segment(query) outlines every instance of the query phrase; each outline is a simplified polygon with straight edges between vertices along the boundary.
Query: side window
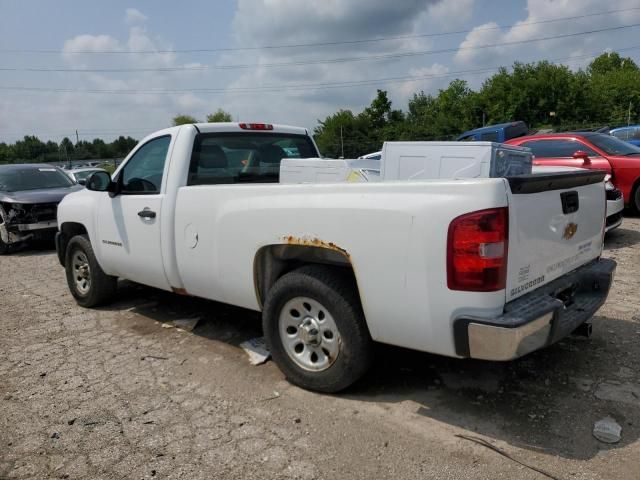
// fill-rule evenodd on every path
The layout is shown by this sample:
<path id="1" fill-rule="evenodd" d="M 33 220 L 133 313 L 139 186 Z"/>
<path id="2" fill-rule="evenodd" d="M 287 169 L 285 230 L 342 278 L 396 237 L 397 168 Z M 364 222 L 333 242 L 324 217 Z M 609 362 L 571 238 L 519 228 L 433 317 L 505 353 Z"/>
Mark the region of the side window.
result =
<path id="1" fill-rule="evenodd" d="M 582 143 L 574 140 L 539 140 L 535 141 L 530 141 L 520 144 L 520 146 L 531 148 L 533 155 L 537 158 L 571 158 L 575 152 L 580 150 L 585 151 L 591 156 L 595 157 L 599 156 L 597 153 Z"/>
<path id="2" fill-rule="evenodd" d="M 163 136 L 151 140 L 142 146 L 128 161 L 120 173 L 121 183 L 121 192 L 125 194 L 156 194 L 160 192 L 168 149 L 171 140 L 171 136 Z"/>

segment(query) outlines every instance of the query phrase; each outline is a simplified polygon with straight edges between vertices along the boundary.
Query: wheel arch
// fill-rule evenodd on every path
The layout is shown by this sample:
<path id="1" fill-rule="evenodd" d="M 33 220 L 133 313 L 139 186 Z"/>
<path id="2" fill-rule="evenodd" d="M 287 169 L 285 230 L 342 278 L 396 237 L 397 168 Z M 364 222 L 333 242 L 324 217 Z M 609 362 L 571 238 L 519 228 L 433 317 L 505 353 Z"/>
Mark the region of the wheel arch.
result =
<path id="1" fill-rule="evenodd" d="M 315 244 L 300 244 L 294 243 L 265 245 L 257 251 L 254 260 L 254 285 L 258 303 L 261 309 L 269 291 L 278 279 L 287 273 L 302 266 L 313 264 L 330 266 L 349 271 L 353 276 L 355 287 L 358 288 L 354 269 L 349 254 L 344 250 L 332 244 L 323 244 L 319 242 Z"/>
<path id="2" fill-rule="evenodd" d="M 56 240 L 56 246 L 59 262 L 64 266 L 66 251 L 69 242 L 75 235 L 88 235 L 88 230 L 82 223 L 76 222 L 65 222 L 60 225 L 58 234 Z"/>

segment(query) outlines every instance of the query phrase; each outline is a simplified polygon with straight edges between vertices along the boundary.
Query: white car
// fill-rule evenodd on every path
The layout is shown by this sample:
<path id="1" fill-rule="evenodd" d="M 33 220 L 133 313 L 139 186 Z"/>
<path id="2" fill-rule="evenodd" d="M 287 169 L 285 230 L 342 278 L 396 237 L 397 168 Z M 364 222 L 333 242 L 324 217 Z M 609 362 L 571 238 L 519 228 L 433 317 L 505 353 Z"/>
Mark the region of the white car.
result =
<path id="1" fill-rule="evenodd" d="M 105 172 L 107 171 L 101 168 L 91 167 L 85 167 L 81 168 L 76 168 L 64 171 L 72 180 L 78 184 L 85 185 L 86 181 L 93 173 L 100 172 Z"/>
<path id="2" fill-rule="evenodd" d="M 371 160 L 380 160 L 382 156 L 382 151 L 379 151 L 371 153 L 358 157 L 358 159 Z"/>
<path id="3" fill-rule="evenodd" d="M 502 361 L 516 358 L 561 340 L 589 320 L 607 298 L 616 262 L 601 258 L 605 210 L 604 173 L 597 171 L 524 175 L 514 177 L 326 183 L 279 183 L 280 162 L 293 147 L 301 159 L 320 156 L 310 134 L 305 128 L 266 124 L 222 123 L 183 125 L 162 130 L 143 139 L 112 176 L 96 172 L 83 190 L 67 196 L 59 206 L 56 248 L 72 294 L 78 304 L 89 308 L 108 301 L 115 292 L 118 277 L 181 294 L 206 298 L 262 312 L 263 329 L 274 360 L 291 382 L 308 389 L 333 392 L 346 388 L 363 375 L 371 363 L 375 341 L 448 356 Z"/>

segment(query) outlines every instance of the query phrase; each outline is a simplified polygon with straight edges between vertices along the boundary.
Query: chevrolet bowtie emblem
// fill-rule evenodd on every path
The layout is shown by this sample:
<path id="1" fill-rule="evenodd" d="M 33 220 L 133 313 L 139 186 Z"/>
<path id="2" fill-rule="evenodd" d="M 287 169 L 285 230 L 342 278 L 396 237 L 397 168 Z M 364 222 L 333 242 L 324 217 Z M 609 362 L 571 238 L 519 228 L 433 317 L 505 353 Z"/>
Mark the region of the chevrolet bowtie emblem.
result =
<path id="1" fill-rule="evenodd" d="M 577 224 L 573 223 L 568 223 L 565 227 L 563 235 L 563 238 L 567 240 L 571 239 L 575 234 L 577 232 L 578 226 Z"/>

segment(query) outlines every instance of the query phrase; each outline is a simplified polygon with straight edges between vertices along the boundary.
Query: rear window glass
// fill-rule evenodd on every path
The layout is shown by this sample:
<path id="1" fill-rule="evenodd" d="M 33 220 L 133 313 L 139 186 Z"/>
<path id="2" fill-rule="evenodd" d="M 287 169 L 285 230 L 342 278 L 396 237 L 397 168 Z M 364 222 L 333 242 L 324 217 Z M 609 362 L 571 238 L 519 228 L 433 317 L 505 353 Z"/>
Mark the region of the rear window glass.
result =
<path id="1" fill-rule="evenodd" d="M 188 185 L 246 183 L 270 183 L 279 181 L 280 162 L 284 158 L 307 158 L 318 157 L 318 153 L 310 139 L 304 135 L 259 133 L 246 133 L 223 133 L 201 134 L 196 137 L 191 160 L 188 181 Z"/>
<path id="2" fill-rule="evenodd" d="M 528 129 L 524 123 L 520 123 L 518 124 L 509 126 L 505 128 L 505 140 L 519 137 L 524 136 L 528 133 Z"/>
<path id="3" fill-rule="evenodd" d="M 497 131 L 493 131 L 495 132 L 489 132 L 481 134 L 480 139 L 481 141 L 485 141 L 498 142 L 499 137 Z"/>

